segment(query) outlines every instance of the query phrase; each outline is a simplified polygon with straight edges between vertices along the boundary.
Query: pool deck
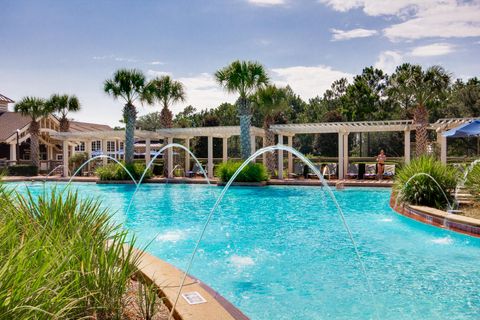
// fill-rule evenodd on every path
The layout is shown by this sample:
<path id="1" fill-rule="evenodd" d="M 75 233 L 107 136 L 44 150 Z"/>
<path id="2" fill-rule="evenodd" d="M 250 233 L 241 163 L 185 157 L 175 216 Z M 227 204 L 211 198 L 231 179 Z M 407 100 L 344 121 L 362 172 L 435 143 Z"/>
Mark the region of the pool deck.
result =
<path id="1" fill-rule="evenodd" d="M 347 187 L 392 187 L 394 181 L 390 180 L 365 180 L 347 179 L 341 180 L 333 179 L 331 180 L 326 180 L 327 184 L 331 186 L 335 186 L 340 183 Z M 321 180 L 313 179 L 285 179 L 281 180 L 275 179 L 270 179 L 267 183 L 267 185 L 298 186 L 322 186 Z M 36 182 L 42 182 L 46 181 L 51 182 L 67 182 L 71 179 L 58 176 L 51 176 L 47 178 L 43 176 L 24 177 L 20 176 L 7 176 L 2 178 L 2 181 L 7 182 L 21 182 L 25 181 Z M 173 178 L 169 179 L 165 178 L 154 178 L 146 180 L 145 183 L 161 183 L 184 184 L 207 184 L 207 181 L 201 177 L 194 178 Z M 71 181 L 78 182 L 97 182 L 100 180 L 96 177 L 74 177 Z M 133 181 L 115 181 L 110 183 L 122 184 L 123 183 L 133 183 Z M 212 184 L 218 183 L 218 179 L 209 179 Z"/>

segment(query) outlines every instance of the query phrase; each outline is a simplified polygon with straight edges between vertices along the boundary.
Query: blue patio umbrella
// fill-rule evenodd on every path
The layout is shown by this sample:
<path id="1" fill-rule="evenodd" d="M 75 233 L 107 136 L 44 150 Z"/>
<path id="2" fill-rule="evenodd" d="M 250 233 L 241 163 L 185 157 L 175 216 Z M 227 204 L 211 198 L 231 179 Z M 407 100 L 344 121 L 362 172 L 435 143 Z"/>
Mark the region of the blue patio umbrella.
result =
<path id="1" fill-rule="evenodd" d="M 455 138 L 456 137 L 479 137 L 480 135 L 480 120 L 475 120 L 469 123 L 463 124 L 457 127 L 447 131 L 442 134 L 444 135 L 442 136 Z"/>

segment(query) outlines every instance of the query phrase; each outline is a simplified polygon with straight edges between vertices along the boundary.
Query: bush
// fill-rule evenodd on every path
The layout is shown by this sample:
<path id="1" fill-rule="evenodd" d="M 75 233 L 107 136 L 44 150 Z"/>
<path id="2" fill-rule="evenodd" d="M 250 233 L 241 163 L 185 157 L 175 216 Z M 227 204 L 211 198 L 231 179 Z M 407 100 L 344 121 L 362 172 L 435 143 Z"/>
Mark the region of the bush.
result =
<path id="1" fill-rule="evenodd" d="M 34 176 L 38 175 L 38 167 L 31 165 L 12 165 L 14 166 L 9 166 L 7 171 L 7 175 L 14 176 Z"/>
<path id="2" fill-rule="evenodd" d="M 409 164 L 398 170 L 395 177 L 394 192 L 399 195 L 401 200 L 408 203 L 418 205 L 423 205 L 440 209 L 445 209 L 448 203 L 443 193 L 447 196 L 449 202 L 453 204 L 453 198 L 451 194 L 454 190 L 457 184 L 458 178 L 458 171 L 454 168 L 445 165 L 431 157 L 421 157 L 414 160 Z M 437 181 L 441 188 L 429 177 L 425 175 L 418 175 L 410 180 L 407 185 L 407 181 L 417 173 L 425 173 L 431 176 Z"/>
<path id="3" fill-rule="evenodd" d="M 83 152 L 77 152 L 79 153 L 75 153 L 73 156 L 69 158 L 69 169 L 72 174 L 78 170 L 78 169 L 82 164 L 86 162 L 88 158 L 88 154 Z M 81 172 L 78 173 L 81 174 Z"/>
<path id="4" fill-rule="evenodd" d="M 467 174 L 465 182 L 465 186 L 475 197 L 478 202 L 480 199 L 480 163 L 474 166 Z"/>
<path id="5" fill-rule="evenodd" d="M 269 178 L 267 172 L 267 168 L 263 164 L 253 163 L 249 163 L 239 174 L 234 181 L 241 182 L 256 182 L 267 181 Z M 243 162 L 228 161 L 228 162 L 220 164 L 217 168 L 217 175 L 222 182 L 228 182 Z"/>
<path id="6" fill-rule="evenodd" d="M 98 167 L 94 173 L 99 177 L 101 181 L 112 181 L 131 180 L 131 178 L 125 170 L 119 164 L 115 163 L 111 163 L 104 166 Z M 134 178 L 135 180 L 139 180 L 145 170 L 146 165 L 142 163 L 136 163 L 124 165 Z M 148 179 L 153 176 L 152 172 L 149 168 L 145 175 L 144 179 Z"/>
<path id="7" fill-rule="evenodd" d="M 124 245 L 134 243 L 120 227 L 112 223 L 110 214 L 94 200 L 80 200 L 76 193 L 43 193 L 37 198 L 29 194 L 23 196 L 14 192 L 4 190 L 0 184 L 0 285 L 0 314 L 2 319 L 119 319 L 125 307 L 123 299 L 129 279 L 137 270 L 138 255 Z"/>

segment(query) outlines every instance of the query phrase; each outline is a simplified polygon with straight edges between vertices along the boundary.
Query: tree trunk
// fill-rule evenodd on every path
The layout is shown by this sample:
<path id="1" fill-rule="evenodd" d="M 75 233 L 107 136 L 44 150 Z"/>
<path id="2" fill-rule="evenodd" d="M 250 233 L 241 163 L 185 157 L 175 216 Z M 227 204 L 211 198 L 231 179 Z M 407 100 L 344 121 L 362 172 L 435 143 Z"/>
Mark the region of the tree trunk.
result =
<path id="1" fill-rule="evenodd" d="M 419 157 L 426 154 L 427 150 L 428 140 L 428 112 L 425 106 L 419 104 L 414 111 L 414 123 L 416 126 L 416 156 Z"/>
<path id="2" fill-rule="evenodd" d="M 275 143 L 275 136 L 274 132 L 270 129 L 270 127 L 273 122 L 273 120 L 271 116 L 267 115 L 265 118 L 264 122 L 265 138 L 265 146 L 273 146 Z M 270 174 L 274 175 L 276 166 L 275 155 L 271 152 L 267 152 L 266 154 L 266 158 L 267 168 Z"/>
<path id="3" fill-rule="evenodd" d="M 59 130 L 61 131 L 59 132 L 68 132 L 70 124 L 68 119 L 62 117 L 59 122 L 60 122 L 59 126 L 60 126 Z"/>
<path id="4" fill-rule="evenodd" d="M 126 121 L 125 140 L 125 164 L 132 164 L 134 159 L 135 128 L 137 112 L 135 106 L 131 104 L 127 104 L 124 106 L 123 115 Z"/>
<path id="5" fill-rule="evenodd" d="M 30 140 L 30 153 L 32 164 L 37 167 L 41 166 L 40 165 L 39 156 L 39 136 L 40 126 L 38 122 L 34 120 L 35 121 L 31 121 L 29 128 Z"/>
<path id="6" fill-rule="evenodd" d="M 251 154 L 250 136 L 251 116 L 248 109 L 248 102 L 246 98 L 239 98 L 239 107 L 240 129 L 241 133 L 240 137 L 241 141 L 241 155 L 243 160 L 246 160 Z"/>
<path id="7" fill-rule="evenodd" d="M 164 105 L 161 111 L 160 118 L 160 124 L 162 128 L 172 128 L 173 126 L 173 115 L 171 111 L 169 109 L 167 104 L 164 104 Z M 169 174 L 168 169 L 168 153 L 173 151 L 170 149 L 166 149 L 163 153 L 163 163 L 164 161 L 163 173 L 166 178 Z"/>

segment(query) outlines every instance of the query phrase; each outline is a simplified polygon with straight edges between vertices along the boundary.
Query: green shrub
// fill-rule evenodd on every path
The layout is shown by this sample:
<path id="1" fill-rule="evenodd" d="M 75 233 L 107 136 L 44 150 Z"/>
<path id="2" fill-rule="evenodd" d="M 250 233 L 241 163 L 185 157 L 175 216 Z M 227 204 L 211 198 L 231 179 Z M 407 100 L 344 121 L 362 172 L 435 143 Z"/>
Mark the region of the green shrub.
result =
<path id="1" fill-rule="evenodd" d="M 442 189 L 447 197 L 449 202 L 453 203 L 453 198 L 451 194 L 454 190 L 457 184 L 458 178 L 458 171 L 451 167 L 445 165 L 431 157 L 421 157 L 414 160 L 409 164 L 398 170 L 395 176 L 394 188 L 394 192 L 399 195 L 399 199 L 410 204 L 423 205 L 440 209 L 445 209 L 448 203 L 442 191 Z M 413 178 L 407 183 L 407 181 L 417 173 L 425 173 L 431 176 L 437 181 L 441 188 L 428 176 L 420 174 Z"/>
<path id="2" fill-rule="evenodd" d="M 110 214 L 94 200 L 80 200 L 76 193 L 43 193 L 37 198 L 29 194 L 25 196 L 10 191 L 6 191 L 0 187 L 0 319 L 120 319 L 125 306 L 122 299 L 127 289 L 128 281 L 137 270 L 138 255 L 124 245 L 136 243 L 119 226 L 112 223 Z"/>
<path id="3" fill-rule="evenodd" d="M 101 181 L 113 181 L 130 180 L 131 178 L 122 166 L 116 163 L 111 163 L 104 166 L 98 167 L 94 173 L 99 177 Z M 130 172 L 134 179 L 139 180 L 143 173 L 146 167 L 146 165 L 142 163 L 136 163 L 124 165 L 126 169 Z M 153 176 L 152 171 L 149 169 L 145 175 L 144 179 L 148 179 Z"/>
<path id="4" fill-rule="evenodd" d="M 480 163 L 477 163 L 467 174 L 465 182 L 465 186 L 475 197 L 478 202 L 480 199 Z"/>
<path id="5" fill-rule="evenodd" d="M 31 165 L 14 165 L 8 167 L 7 174 L 11 176 L 34 176 L 38 175 L 38 167 Z"/>
<path id="6" fill-rule="evenodd" d="M 77 171 L 80 166 L 87 161 L 88 157 L 88 154 L 83 152 L 78 152 L 73 155 L 73 156 L 69 158 L 69 169 L 72 174 Z M 81 174 L 81 172 L 78 173 Z"/>
<path id="7" fill-rule="evenodd" d="M 234 181 L 241 182 L 256 182 L 267 181 L 269 177 L 268 176 L 266 167 L 262 164 L 256 163 L 249 163 L 239 174 Z M 233 175 L 243 162 L 228 161 L 228 162 L 218 165 L 216 173 L 219 178 L 222 182 L 228 182 Z"/>

